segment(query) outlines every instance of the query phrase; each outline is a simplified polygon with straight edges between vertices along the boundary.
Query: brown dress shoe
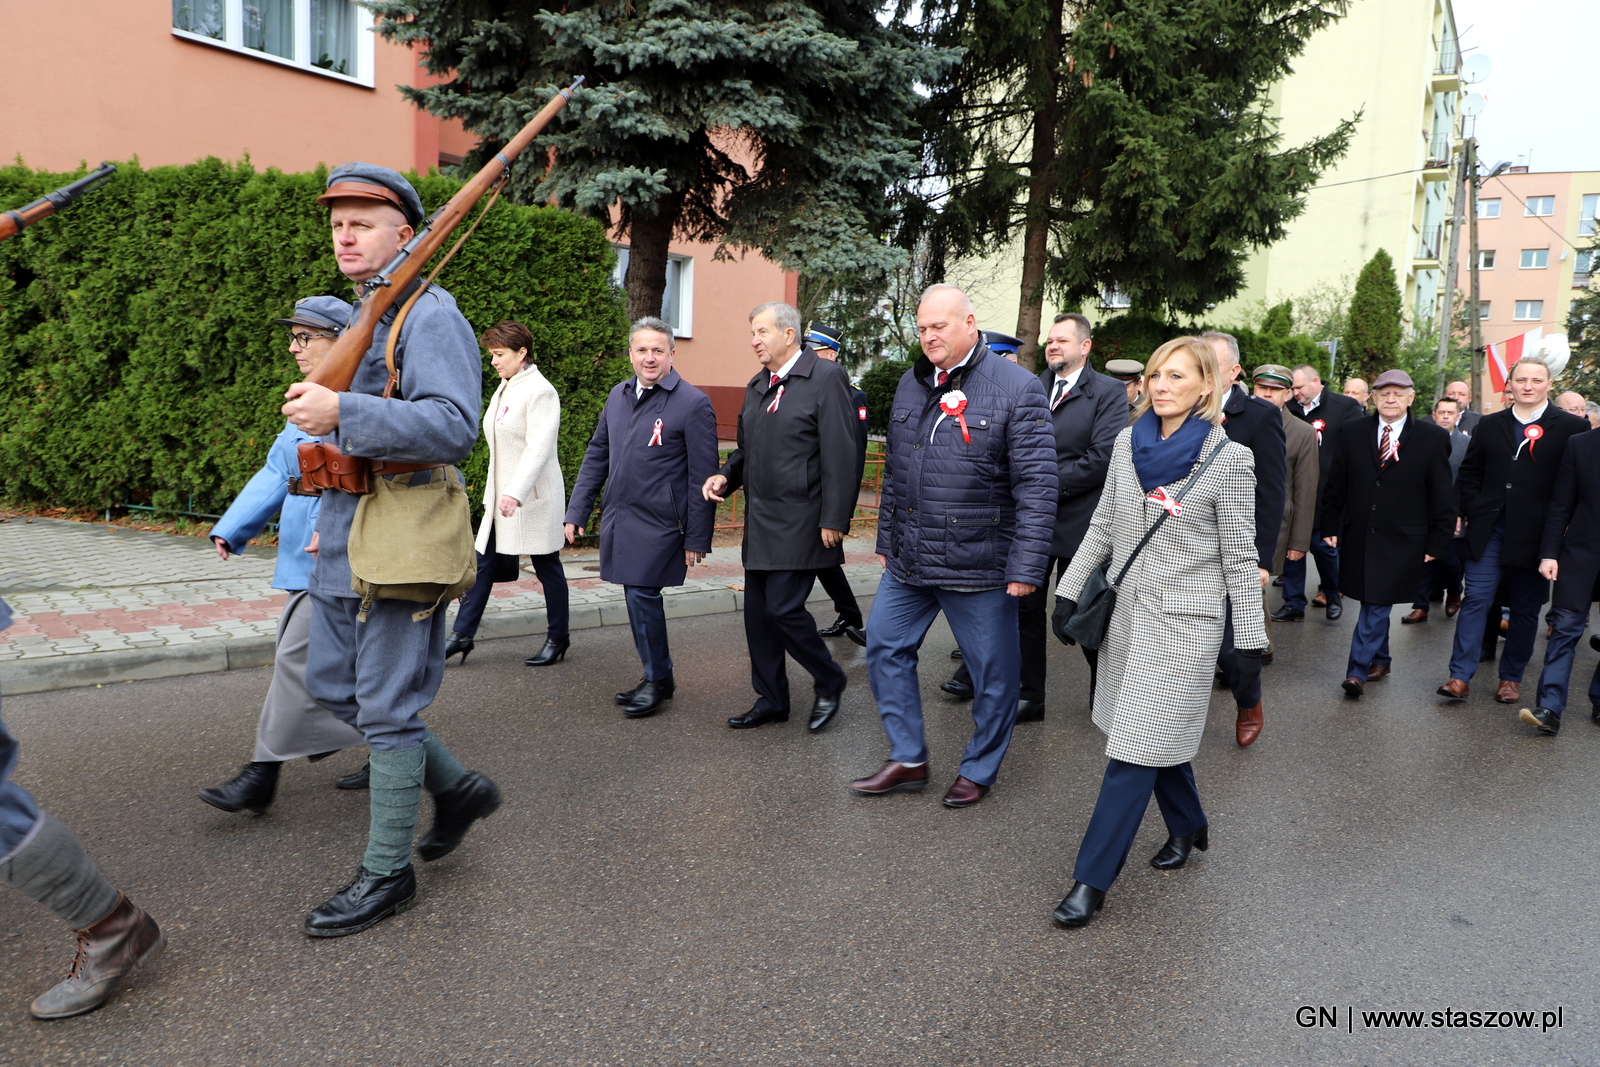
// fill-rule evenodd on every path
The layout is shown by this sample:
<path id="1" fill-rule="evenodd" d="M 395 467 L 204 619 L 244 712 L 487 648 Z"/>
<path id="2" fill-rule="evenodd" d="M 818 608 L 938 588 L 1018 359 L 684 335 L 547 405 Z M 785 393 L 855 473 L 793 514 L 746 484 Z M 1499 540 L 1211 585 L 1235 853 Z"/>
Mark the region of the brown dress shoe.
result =
<path id="1" fill-rule="evenodd" d="M 1456 701 L 1461 701 L 1467 699 L 1470 689 L 1468 682 L 1451 678 L 1436 690 L 1437 694 Z"/>
<path id="2" fill-rule="evenodd" d="M 72 968 L 67 978 L 38 997 L 29 1008 L 34 1017 L 43 1020 L 57 1019 L 82 1014 L 98 1008 L 109 999 L 120 980 L 136 967 L 142 967 L 163 950 L 166 939 L 153 919 L 119 893 L 117 904 L 109 914 L 91 926 L 77 931 L 78 947 Z"/>
<path id="3" fill-rule="evenodd" d="M 1248 747 L 1258 738 L 1263 725 L 1263 704 L 1259 701 L 1250 708 L 1237 708 L 1236 740 L 1239 747 Z"/>
<path id="4" fill-rule="evenodd" d="M 928 780 L 928 767 L 926 763 L 917 767 L 907 767 L 897 761 L 888 761 L 874 774 L 868 777 L 852 781 L 849 787 L 860 795 L 879 795 L 899 790 L 912 791 L 924 788 Z"/>
<path id="5" fill-rule="evenodd" d="M 1460 594 L 1448 594 L 1445 601 L 1445 613 L 1447 618 L 1455 616 L 1460 610 L 1462 603 L 1462 598 Z"/>
<path id="6" fill-rule="evenodd" d="M 1495 701 L 1505 704 L 1512 704 L 1520 701 L 1520 683 L 1502 679 L 1499 683 L 1495 695 Z"/>
<path id="7" fill-rule="evenodd" d="M 1327 606 L 1327 600 L 1325 594 L 1319 592 L 1310 602 L 1311 607 L 1324 608 Z"/>
<path id="8" fill-rule="evenodd" d="M 1340 686 L 1349 697 L 1360 698 L 1364 692 L 1364 687 L 1365 683 L 1359 677 L 1352 675 L 1346 677 Z"/>
<path id="9" fill-rule="evenodd" d="M 1402 624 L 1413 624 L 1427 621 L 1429 614 L 1428 609 L 1422 608 L 1417 608 L 1401 618 Z"/>
<path id="10" fill-rule="evenodd" d="M 1391 672 L 1391 665 L 1386 663 L 1381 663 L 1369 665 L 1368 682 L 1376 681 L 1388 676 Z"/>
<path id="11" fill-rule="evenodd" d="M 941 800 L 946 807 L 961 808 L 977 804 L 986 794 L 989 787 L 978 784 L 964 777 L 958 777 Z"/>

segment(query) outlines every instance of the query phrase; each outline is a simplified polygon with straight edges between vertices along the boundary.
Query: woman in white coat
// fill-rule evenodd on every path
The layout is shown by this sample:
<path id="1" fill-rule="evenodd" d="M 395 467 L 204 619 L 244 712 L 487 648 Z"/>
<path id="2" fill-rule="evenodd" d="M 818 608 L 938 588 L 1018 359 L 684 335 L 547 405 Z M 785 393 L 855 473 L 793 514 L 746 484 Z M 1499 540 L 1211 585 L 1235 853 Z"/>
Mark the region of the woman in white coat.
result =
<path id="1" fill-rule="evenodd" d="M 1077 855 L 1074 886 L 1053 915 L 1065 926 L 1081 926 L 1093 919 L 1126 859 L 1153 792 L 1170 835 L 1151 863 L 1163 871 L 1183 867 L 1193 849 L 1206 850 L 1210 839 L 1191 764 L 1204 730 L 1226 611 L 1231 611 L 1240 673 L 1258 677 L 1266 641 L 1255 543 L 1253 453 L 1230 440 L 1221 426 L 1225 390 L 1212 346 L 1194 337 L 1180 337 L 1161 346 L 1148 362 L 1136 419 L 1115 441 L 1105 488 L 1083 541 L 1057 588 L 1056 633 L 1068 641 L 1065 626 L 1091 573 L 1109 561 L 1108 579 L 1115 580 L 1131 556 L 1101 648 L 1092 720 L 1106 734 L 1108 763 L 1096 806 Z M 1162 514 L 1166 519 L 1135 557 L 1135 548 Z"/>
<path id="2" fill-rule="evenodd" d="M 483 415 L 483 427 L 490 451 L 483 496 L 484 514 L 477 536 L 478 570 L 475 585 L 463 596 L 446 652 L 446 659 L 459 652 L 465 663 L 494 581 L 494 555 L 530 556 L 545 597 L 548 635 L 540 652 L 524 661 L 528 666 L 545 666 L 561 661 L 569 646 L 568 588 L 559 555 L 564 539 L 565 488 L 557 454 L 561 402 L 555 389 L 533 364 L 531 335 L 523 324 L 506 320 L 487 330 L 480 339 L 502 381 Z"/>

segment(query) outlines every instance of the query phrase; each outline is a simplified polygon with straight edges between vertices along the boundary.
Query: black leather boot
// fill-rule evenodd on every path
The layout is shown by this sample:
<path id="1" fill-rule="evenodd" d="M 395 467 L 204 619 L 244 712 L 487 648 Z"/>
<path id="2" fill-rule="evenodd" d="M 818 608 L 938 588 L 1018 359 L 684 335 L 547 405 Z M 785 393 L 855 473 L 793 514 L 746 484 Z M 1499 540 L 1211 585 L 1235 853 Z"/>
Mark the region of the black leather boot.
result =
<path id="1" fill-rule="evenodd" d="M 370 788 L 370 764 L 364 763 L 359 771 L 338 777 L 335 783 L 337 788 L 343 790 L 362 790 Z"/>
<path id="2" fill-rule="evenodd" d="M 615 701 L 623 707 L 626 716 L 635 718 L 651 716 L 659 711 L 665 701 L 673 697 L 675 690 L 675 681 L 670 673 L 666 678 L 656 681 L 644 679 L 632 690 L 616 694 Z"/>
<path id="3" fill-rule="evenodd" d="M 418 854 L 425 861 L 433 861 L 446 855 L 459 845 L 473 822 L 491 815 L 502 803 L 501 793 L 493 782 L 479 772 L 468 772 L 450 790 L 434 795 L 435 814 L 433 826 L 417 845 Z"/>
<path id="4" fill-rule="evenodd" d="M 361 932 L 383 920 L 408 908 L 415 902 L 416 884 L 413 865 L 408 865 L 388 875 L 373 874 L 364 867 L 359 868 L 354 878 L 327 901 L 307 915 L 303 921 L 303 930 L 308 936 L 321 938 L 344 936 Z"/>
<path id="5" fill-rule="evenodd" d="M 1089 923 L 1096 912 L 1104 907 L 1105 892 L 1076 881 L 1069 893 L 1053 913 L 1054 920 L 1068 927 L 1080 927 Z"/>
<path id="6" fill-rule="evenodd" d="M 1150 861 L 1152 867 L 1161 870 L 1172 870 L 1184 867 L 1192 849 L 1206 851 L 1209 845 L 1208 826 L 1202 826 L 1195 834 L 1187 836 L 1169 836 L 1164 846 Z"/>
<path id="7" fill-rule="evenodd" d="M 282 763 L 276 762 L 250 762 L 245 765 L 237 776 L 220 786 L 201 790 L 198 798 L 226 812 L 252 811 L 257 814 L 263 813 L 272 802 Z"/>
<path id="8" fill-rule="evenodd" d="M 468 656 L 475 646 L 473 638 L 452 631 L 448 640 L 444 657 L 446 662 L 458 652 L 461 656 L 461 662 L 463 666 Z"/>
<path id="9" fill-rule="evenodd" d="M 563 658 L 570 645 L 570 638 L 565 638 L 558 641 L 547 636 L 546 641 L 540 651 L 534 656 L 524 660 L 525 665 L 534 667 L 550 665 L 560 662 Z"/>

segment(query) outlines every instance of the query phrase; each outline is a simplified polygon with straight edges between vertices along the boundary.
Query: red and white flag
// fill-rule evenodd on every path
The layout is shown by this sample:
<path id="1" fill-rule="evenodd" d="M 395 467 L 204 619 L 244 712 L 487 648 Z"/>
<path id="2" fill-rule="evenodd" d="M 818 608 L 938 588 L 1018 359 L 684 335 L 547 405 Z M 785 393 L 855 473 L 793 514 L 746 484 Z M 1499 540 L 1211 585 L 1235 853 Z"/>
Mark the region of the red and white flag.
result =
<path id="1" fill-rule="evenodd" d="M 1487 362 L 1491 386 L 1496 393 L 1505 392 L 1510 370 L 1525 355 L 1534 353 L 1542 336 L 1542 326 L 1499 343 L 1488 345 Z"/>

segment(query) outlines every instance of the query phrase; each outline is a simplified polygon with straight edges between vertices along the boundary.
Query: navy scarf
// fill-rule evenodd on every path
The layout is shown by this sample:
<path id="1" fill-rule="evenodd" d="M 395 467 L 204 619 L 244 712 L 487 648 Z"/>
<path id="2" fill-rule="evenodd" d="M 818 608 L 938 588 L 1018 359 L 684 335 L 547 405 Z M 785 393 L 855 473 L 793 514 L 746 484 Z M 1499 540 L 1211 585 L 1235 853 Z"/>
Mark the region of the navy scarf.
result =
<path id="1" fill-rule="evenodd" d="M 1167 439 L 1161 437 L 1161 419 L 1151 408 L 1133 424 L 1131 438 L 1133 464 L 1143 489 L 1147 493 L 1158 487 L 1174 483 L 1187 476 L 1199 457 L 1203 445 L 1214 424 L 1200 416 L 1191 416 Z"/>

